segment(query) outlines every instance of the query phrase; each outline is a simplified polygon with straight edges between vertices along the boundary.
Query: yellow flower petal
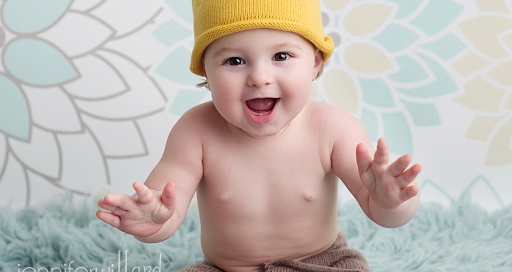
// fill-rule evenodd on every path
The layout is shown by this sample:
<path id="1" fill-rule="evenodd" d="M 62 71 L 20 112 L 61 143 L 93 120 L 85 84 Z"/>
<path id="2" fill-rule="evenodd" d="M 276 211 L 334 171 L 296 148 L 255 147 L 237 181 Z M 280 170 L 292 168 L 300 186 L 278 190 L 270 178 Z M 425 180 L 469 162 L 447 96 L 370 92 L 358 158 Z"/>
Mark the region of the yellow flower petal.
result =
<path id="1" fill-rule="evenodd" d="M 506 44 L 510 51 L 511 50 L 512 52 L 512 33 L 510 34 L 506 34 L 508 35 L 503 36 L 503 40 L 505 44 Z"/>
<path id="2" fill-rule="evenodd" d="M 363 43 L 355 43 L 350 45 L 345 49 L 344 56 L 345 62 L 352 68 L 357 71 L 361 73 L 368 74 L 374 74 L 386 72 L 392 70 L 394 66 L 391 61 L 385 54 L 375 47 L 369 44 Z"/>
<path id="3" fill-rule="evenodd" d="M 466 77 L 467 77 L 478 71 L 482 70 L 489 66 L 492 63 L 481 57 L 474 52 L 470 51 L 460 59 L 453 63 L 452 67 L 462 75 Z"/>
<path id="4" fill-rule="evenodd" d="M 332 102 L 344 109 L 354 114 L 358 112 L 358 95 L 356 87 L 351 78 L 343 70 L 337 69 L 332 69 L 327 72 L 323 77 L 323 85 L 327 95 Z"/>
<path id="5" fill-rule="evenodd" d="M 344 8 L 350 1 L 351 0 L 323 0 L 323 4 L 326 5 L 324 6 L 331 10 L 340 10 Z"/>
<path id="6" fill-rule="evenodd" d="M 392 8 L 388 6 L 377 4 L 365 4 L 357 7 L 350 11 L 346 16 L 344 22 L 345 29 L 351 34 L 355 36 L 363 36 L 371 33 L 375 31 L 384 25 L 386 21 L 390 16 L 392 12 Z"/>
<path id="7" fill-rule="evenodd" d="M 467 132 L 466 137 L 470 139 L 478 140 L 482 141 L 486 141 L 493 130 L 506 115 L 501 116 L 491 116 L 493 117 L 485 116 L 476 116 L 472 122 Z"/>
<path id="8" fill-rule="evenodd" d="M 497 82 L 506 86 L 512 86 L 512 60 L 510 60 L 501 63 L 492 68 L 488 73 L 489 77 Z"/>
<path id="9" fill-rule="evenodd" d="M 502 0 L 476 0 L 477 4 L 481 12 L 482 11 L 488 11 L 504 13 L 508 14 L 508 7 L 506 3 Z"/>
<path id="10" fill-rule="evenodd" d="M 489 166 L 503 165 L 508 164 L 512 164 L 512 151 L 510 145 L 511 140 L 512 136 L 512 118 L 500 128 L 491 142 L 488 151 L 486 159 L 486 165 Z"/>
<path id="11" fill-rule="evenodd" d="M 506 91 L 495 86 L 490 84 L 487 80 L 480 76 L 477 76 L 465 85 L 465 92 L 461 95 L 454 98 L 454 101 L 462 105 L 478 111 L 487 112 L 497 112 L 502 100 L 506 93 Z"/>
<path id="12" fill-rule="evenodd" d="M 512 93 L 506 101 L 505 100 L 504 106 L 505 108 L 510 109 L 512 110 Z"/>
<path id="13" fill-rule="evenodd" d="M 512 30 L 512 19 L 500 16 L 486 15 L 468 19 L 460 23 L 459 26 L 466 38 L 481 52 L 493 58 L 499 59 L 509 55 L 508 51 L 503 46 L 500 40 L 501 35 Z"/>

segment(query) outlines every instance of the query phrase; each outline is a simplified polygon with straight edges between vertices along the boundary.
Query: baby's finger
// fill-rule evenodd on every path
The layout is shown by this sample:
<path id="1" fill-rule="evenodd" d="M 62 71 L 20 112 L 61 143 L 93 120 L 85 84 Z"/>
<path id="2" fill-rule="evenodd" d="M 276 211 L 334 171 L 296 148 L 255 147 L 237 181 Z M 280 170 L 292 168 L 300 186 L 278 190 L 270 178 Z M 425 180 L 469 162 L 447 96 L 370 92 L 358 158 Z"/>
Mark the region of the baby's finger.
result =
<path id="1" fill-rule="evenodd" d="M 356 159 L 358 167 L 359 173 L 361 175 L 368 171 L 371 165 L 372 159 L 365 145 L 361 143 L 357 145 L 356 150 Z"/>
<path id="2" fill-rule="evenodd" d="M 117 216 L 109 212 L 101 211 L 97 211 L 96 214 L 97 218 L 98 218 L 102 221 L 114 227 L 118 228 L 120 225 L 120 218 Z"/>
<path id="3" fill-rule="evenodd" d="M 108 194 L 103 198 L 104 204 L 102 205 L 108 205 L 113 206 L 125 211 L 133 210 L 133 209 L 137 208 L 136 204 L 134 200 L 131 196 L 120 194 Z M 110 210 L 112 209 L 107 209 Z"/>
<path id="4" fill-rule="evenodd" d="M 155 223 L 165 223 L 174 213 L 176 209 L 177 204 L 176 203 L 176 185 L 172 182 L 168 182 L 164 188 L 163 187 L 161 198 L 162 204 L 159 209 L 157 214 L 153 219 Z"/>
<path id="5" fill-rule="evenodd" d="M 169 182 L 164 188 L 162 192 L 162 201 L 167 210 L 174 212 L 176 208 L 176 186 L 174 182 Z"/>
<path id="6" fill-rule="evenodd" d="M 400 193 L 400 200 L 404 202 L 412 198 L 418 194 L 419 193 L 419 189 L 417 185 L 411 185 L 402 189 Z"/>
<path id="7" fill-rule="evenodd" d="M 400 176 L 407 168 L 411 162 L 413 158 L 409 155 L 405 155 L 401 157 L 400 157 L 389 166 L 388 171 L 389 175 L 396 177 Z"/>
<path id="8" fill-rule="evenodd" d="M 154 196 L 152 192 L 147 186 L 140 182 L 134 182 L 133 185 L 133 187 L 136 193 L 138 199 L 141 203 L 146 204 L 151 202 L 154 200 Z"/>
<path id="9" fill-rule="evenodd" d="M 404 172 L 403 173 L 400 177 L 397 182 L 397 186 L 401 188 L 405 187 L 415 180 L 419 174 L 421 172 L 422 168 L 420 164 L 415 164 L 412 166 Z"/>
<path id="10" fill-rule="evenodd" d="M 102 208 L 103 209 L 107 210 L 111 212 L 117 209 L 118 209 L 118 207 L 110 204 L 105 201 L 104 199 L 100 199 L 98 202 L 98 206 Z"/>
<path id="11" fill-rule="evenodd" d="M 389 162 L 389 148 L 386 142 L 383 138 L 379 138 L 377 145 L 377 149 L 375 152 L 374 159 L 373 163 L 379 165 L 387 165 Z"/>

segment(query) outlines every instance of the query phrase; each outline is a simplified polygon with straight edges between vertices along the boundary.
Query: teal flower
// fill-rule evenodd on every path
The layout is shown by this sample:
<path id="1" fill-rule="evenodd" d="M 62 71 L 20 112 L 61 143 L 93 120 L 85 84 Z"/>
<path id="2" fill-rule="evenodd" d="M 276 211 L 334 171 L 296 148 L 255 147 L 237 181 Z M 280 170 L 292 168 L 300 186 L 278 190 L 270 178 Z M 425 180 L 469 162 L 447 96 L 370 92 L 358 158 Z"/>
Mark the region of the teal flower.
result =
<path id="1" fill-rule="evenodd" d="M 12 201 L 17 205 L 29 203 L 39 191 L 44 190 L 48 197 L 61 190 L 68 190 L 77 194 L 88 194 L 96 186 L 110 183 L 109 164 L 119 159 L 143 156 L 148 154 L 137 120 L 165 109 L 166 99 L 158 85 L 146 74 L 146 70 L 129 56 L 110 49 L 109 45 L 122 43 L 124 37 L 132 35 L 158 15 L 162 9 L 158 3 L 103 1 L 57 0 L 51 1 L 7 0 L 1 2 L 0 43 L 1 62 L 0 71 L 0 195 L 2 199 Z M 113 21 L 112 10 L 118 11 L 119 15 Z M 139 16 L 130 16 L 137 11 Z"/>
<path id="2" fill-rule="evenodd" d="M 414 153 L 411 127 L 439 126 L 442 122 L 433 99 L 456 92 L 458 88 L 451 75 L 441 64 L 457 55 L 465 49 L 465 45 L 450 29 L 464 8 L 453 1 L 437 0 L 412 1 L 398 0 L 391 0 L 374 3 L 347 1 L 343 3 L 333 0 L 323 0 L 327 20 L 326 29 L 328 33 L 335 33 L 342 37 L 322 79 L 320 79 L 324 92 L 319 91 L 318 99 L 334 103 L 357 115 L 375 142 L 379 136 L 384 136 L 390 144 L 391 151 L 397 154 Z"/>
<path id="3" fill-rule="evenodd" d="M 193 33 L 193 21 L 191 4 L 177 1 L 165 0 L 174 13 L 172 19 L 162 24 L 153 32 L 153 36 L 163 45 L 169 48 L 169 53 L 162 61 L 158 63 L 154 73 L 178 85 L 178 91 L 170 107 L 170 113 L 180 115 L 192 107 L 209 98 L 209 91 L 202 89 L 197 89 L 195 86 L 203 80 L 189 71 L 189 66 L 191 53 L 194 40 Z"/>

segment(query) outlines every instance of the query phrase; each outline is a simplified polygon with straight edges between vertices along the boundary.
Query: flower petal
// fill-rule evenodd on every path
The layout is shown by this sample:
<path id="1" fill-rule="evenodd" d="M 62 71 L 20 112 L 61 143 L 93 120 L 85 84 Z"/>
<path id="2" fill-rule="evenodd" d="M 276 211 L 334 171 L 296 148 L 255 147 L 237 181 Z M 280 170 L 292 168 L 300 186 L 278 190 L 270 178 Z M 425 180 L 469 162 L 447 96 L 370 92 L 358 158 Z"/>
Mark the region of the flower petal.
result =
<path id="1" fill-rule="evenodd" d="M 25 170 L 12 154 L 9 154 L 7 158 L 4 171 L 2 176 L 0 176 L 0 199 L 3 204 L 9 203 L 12 208 L 21 208 L 27 205 L 29 201 L 29 189 L 27 186 L 27 182 L 23 182 L 27 179 Z"/>
<path id="2" fill-rule="evenodd" d="M 369 136 L 371 140 L 375 142 L 378 140 L 379 132 L 379 121 L 377 115 L 374 111 L 363 108 L 362 114 L 360 120 L 363 125 L 367 131 Z"/>
<path id="3" fill-rule="evenodd" d="M 355 36 L 364 36 L 376 31 L 377 29 L 381 28 L 390 17 L 393 10 L 390 6 L 379 4 L 363 4 L 365 5 L 360 5 L 350 11 L 345 17 L 344 22 L 344 26 L 348 33 Z M 373 18 L 369 21 L 368 18 Z"/>
<path id="4" fill-rule="evenodd" d="M 22 38 L 14 41 L 7 46 L 4 53 L 4 62 L 7 69 L 12 75 L 22 81 L 32 85 L 47 86 L 55 85 L 70 81 L 76 78 L 77 74 L 73 66 L 63 54 L 59 50 L 49 43 L 40 40 L 29 38 Z"/>
<path id="5" fill-rule="evenodd" d="M 471 199 L 471 201 L 477 203 L 482 207 L 487 210 L 496 210 L 504 208 L 504 205 L 498 192 L 491 182 L 483 176 L 479 176 L 468 185 L 465 190 L 461 193 L 461 197 L 466 197 L 464 196 L 470 195 L 468 199 Z"/>
<path id="6" fill-rule="evenodd" d="M 25 97 L 17 85 L 4 75 L 0 74 L 0 131 L 1 131 L 8 135 L 25 141 L 30 138 L 30 117 L 28 105 Z"/>
<path id="7" fill-rule="evenodd" d="M 373 39 L 385 47 L 388 51 L 393 52 L 399 51 L 405 49 L 413 43 L 419 39 L 419 35 L 414 32 L 408 28 L 401 25 L 395 24 L 391 24 L 375 37 Z"/>
<path id="8" fill-rule="evenodd" d="M 32 170 L 50 178 L 59 179 L 60 171 L 60 151 L 55 135 L 41 129 L 35 127 L 33 128 L 30 142 L 24 142 L 13 139 L 9 139 L 9 144 L 14 154 L 15 154 L 19 161 Z"/>
<path id="9" fill-rule="evenodd" d="M 181 115 L 194 106 L 198 105 L 209 93 L 208 91 L 200 90 L 180 90 L 173 102 L 171 107 L 170 112 L 174 114 Z"/>
<path id="10" fill-rule="evenodd" d="M 476 2 L 480 11 L 484 12 L 489 11 L 493 12 L 497 12 L 507 14 L 511 14 L 507 11 L 509 11 L 509 9 L 505 1 L 501 0 L 476 0 Z"/>
<path id="11" fill-rule="evenodd" d="M 66 189 L 55 185 L 57 182 L 53 179 L 48 178 L 41 175 L 32 171 L 28 170 L 27 173 L 28 173 L 27 178 L 29 185 L 29 205 L 41 203 L 47 203 L 52 200 L 54 201 L 56 196 L 60 195 L 64 195 L 70 192 Z M 76 194 L 72 199 L 76 200 Z"/>
<path id="12" fill-rule="evenodd" d="M 82 124 L 76 108 L 74 104 L 61 88 L 56 87 L 46 88 L 33 87 L 29 86 L 24 86 L 24 90 L 31 109 L 33 122 L 41 127 L 51 131 L 68 133 L 73 132 L 78 132 L 82 131 Z"/>
<path id="13" fill-rule="evenodd" d="M 5 135 L 1 133 L 0 134 L 0 177 L 2 176 L 4 171 L 8 153 L 7 144 L 7 139 Z"/>
<path id="14" fill-rule="evenodd" d="M 185 20 L 192 25 L 193 23 L 192 5 L 188 4 L 184 5 L 181 1 L 171 0 L 164 0 L 167 4 L 174 12 L 177 15 L 181 18 Z"/>
<path id="15" fill-rule="evenodd" d="M 482 141 L 486 141 L 496 127 L 505 117 L 505 115 L 500 116 L 476 116 L 473 120 L 467 132 L 466 136 L 467 138 Z"/>
<path id="16" fill-rule="evenodd" d="M 354 83 L 348 74 L 346 74 L 343 70 L 337 69 L 332 69 L 327 71 L 323 77 L 323 86 L 326 93 L 329 98 L 333 103 L 346 110 L 354 114 L 358 112 L 358 95 L 357 90 Z"/>
<path id="17" fill-rule="evenodd" d="M 467 47 L 461 40 L 451 33 L 449 33 L 438 39 L 430 43 L 420 46 L 427 49 L 443 59 L 443 60 L 447 60 L 455 56 L 461 52 Z"/>
<path id="18" fill-rule="evenodd" d="M 470 51 L 465 55 L 452 64 L 452 67 L 462 75 L 467 77 L 475 73 L 488 67 L 491 63 L 491 62 L 483 58 L 474 52 Z"/>
<path id="19" fill-rule="evenodd" d="M 382 121 L 384 128 L 384 137 L 387 141 L 390 148 L 390 152 L 397 154 L 413 154 L 413 145 L 412 134 L 408 122 L 406 118 L 402 112 L 395 113 L 386 113 L 382 114 Z"/>
<path id="20" fill-rule="evenodd" d="M 39 34 L 39 37 L 49 41 L 56 46 L 63 50 L 66 55 L 70 57 L 82 55 L 95 49 L 100 46 L 114 34 L 114 32 L 111 28 L 100 21 L 82 13 L 72 12 L 67 12 L 64 16 L 58 23 L 48 30 Z"/>
<path id="21" fill-rule="evenodd" d="M 464 9 L 461 5 L 450 0 L 430 0 L 427 5 L 421 13 L 415 19 L 410 22 L 417 27 L 422 31 L 429 36 L 433 35 L 448 27 L 459 15 Z"/>
<path id="22" fill-rule="evenodd" d="M 57 134 L 58 141 L 61 148 L 62 164 L 62 170 L 61 179 L 59 182 L 59 186 L 76 191 L 84 193 L 91 193 L 91 184 L 109 184 L 106 161 L 96 141 L 88 130 L 83 133 L 79 134 Z"/>
<path id="23" fill-rule="evenodd" d="M 439 203 L 445 206 L 446 207 L 448 207 L 452 205 L 454 201 L 450 194 L 438 184 L 437 183 L 427 179 L 422 183 L 420 188 L 422 200 L 431 201 Z"/>
<path id="24" fill-rule="evenodd" d="M 88 55 L 74 60 L 74 64 L 77 68 L 80 74 L 80 78 L 64 85 L 65 90 L 76 98 L 89 99 L 104 99 L 128 91 L 128 87 L 122 78 L 112 65 L 107 62 L 103 59 L 95 55 L 90 54 Z"/>
<path id="25" fill-rule="evenodd" d="M 401 102 L 404 104 L 412 118 L 415 125 L 420 126 L 433 126 L 442 124 L 439 114 L 435 105 L 431 103 L 418 103 L 407 101 L 402 99 Z"/>
<path id="26" fill-rule="evenodd" d="M 358 80 L 360 84 L 362 91 L 362 97 L 364 102 L 374 106 L 379 107 L 390 108 L 395 107 L 395 103 L 394 98 L 387 84 L 383 80 L 379 79 L 367 79 L 359 78 Z"/>
<path id="27" fill-rule="evenodd" d="M 403 83 L 416 83 L 420 81 L 427 80 L 429 77 L 428 73 L 425 70 L 420 63 L 410 56 L 405 55 L 396 58 L 395 60 L 400 68 L 400 71 L 388 77 L 393 81 Z"/>
<path id="28" fill-rule="evenodd" d="M 165 108 L 166 100 L 158 86 L 149 78 L 144 69 L 140 67 L 131 60 L 114 52 L 98 51 L 97 54 L 111 64 L 116 70 L 118 74 L 122 76 L 124 81 L 129 87 L 129 91 L 123 93 L 115 96 L 100 100 L 75 100 L 77 107 L 93 116 L 111 119 L 129 119 L 155 113 Z"/>
<path id="29" fill-rule="evenodd" d="M 110 0 L 106 1 L 103 1 L 101 5 L 95 8 L 91 12 L 91 14 L 99 18 L 103 22 L 107 23 L 111 27 L 115 29 L 116 37 L 123 36 L 139 28 L 150 21 L 162 9 L 162 5 L 160 1 L 137 1 L 115 0 Z M 179 0 L 180 5 L 185 6 L 192 6 L 190 5 L 185 5 Z"/>
<path id="30" fill-rule="evenodd" d="M 512 120 L 510 120 L 502 126 L 491 141 L 486 158 L 486 166 L 492 166 L 512 164 L 512 149 L 511 145 L 512 133 Z"/>
<path id="31" fill-rule="evenodd" d="M 167 47 L 169 47 L 181 40 L 188 37 L 192 37 L 193 32 L 190 28 L 185 27 L 178 22 L 174 20 L 170 20 L 160 26 L 152 32 L 152 35 L 164 45 Z"/>
<path id="32" fill-rule="evenodd" d="M 512 19 L 505 17 L 493 15 L 482 15 L 482 16 L 471 18 L 464 21 L 459 24 L 459 27 L 466 38 L 481 52 L 492 58 L 499 59 L 508 56 L 509 52 L 504 47 L 500 39 L 502 35 L 512 30 Z"/>
<path id="33" fill-rule="evenodd" d="M 92 8 L 93 8 L 105 0 L 73 0 L 70 10 L 88 11 L 89 10 Z"/>
<path id="34" fill-rule="evenodd" d="M 401 0 L 389 0 L 398 4 L 399 6 L 398 12 L 396 13 L 395 18 L 400 19 L 402 19 L 410 15 L 415 11 L 416 11 L 421 4 L 422 4 L 422 1 Z"/>
<path id="35" fill-rule="evenodd" d="M 508 60 L 500 63 L 493 67 L 487 74 L 490 78 L 494 80 L 500 84 L 510 87 L 512 87 L 512 60 Z"/>
<path id="36" fill-rule="evenodd" d="M 511 52 L 512 50 L 512 33 L 508 34 L 506 34 L 502 37 L 503 41 Z"/>
<path id="37" fill-rule="evenodd" d="M 406 88 L 396 88 L 401 92 L 407 95 L 415 97 L 424 98 L 430 98 L 448 94 L 457 91 L 459 88 L 452 78 L 450 74 L 446 71 L 444 67 L 429 57 L 422 55 L 420 55 L 428 66 L 432 72 L 434 77 L 434 81 L 426 85 L 420 87 Z"/>
<path id="38" fill-rule="evenodd" d="M 364 74 L 377 74 L 386 72 L 391 71 L 394 67 L 390 59 L 385 54 L 375 47 L 369 44 L 365 43 L 353 43 L 348 46 L 345 50 L 344 55 L 345 62 L 352 68 L 357 71 Z"/>
<path id="39" fill-rule="evenodd" d="M 508 109 L 512 110 L 512 92 L 510 95 L 503 105 L 506 109 Z"/>
<path id="40" fill-rule="evenodd" d="M 323 0 L 322 2 L 325 6 L 326 7 L 331 10 L 340 10 L 344 8 L 350 1 L 351 0 Z"/>
<path id="41" fill-rule="evenodd" d="M 191 72 L 190 71 L 188 66 L 190 62 L 191 51 L 182 47 L 180 47 L 170 53 L 158 66 L 155 71 L 155 73 L 168 79 L 175 82 L 186 85 L 195 85 L 200 82 L 201 82 L 201 78 Z"/>
<path id="42" fill-rule="evenodd" d="M 120 121 L 104 120 L 91 117 L 84 115 L 83 120 L 101 147 L 105 156 L 112 157 L 133 157 L 147 154 L 147 150 L 139 128 L 133 120 L 125 121 Z"/>
<path id="43" fill-rule="evenodd" d="M 466 84 L 464 89 L 466 90 L 464 93 L 458 96 L 454 97 L 454 101 L 464 106 L 478 111 L 485 112 L 498 112 L 501 102 L 507 92 L 489 83 L 486 79 L 481 76 L 477 76 Z"/>
<path id="44" fill-rule="evenodd" d="M 36 1 L 31 0 L 9 0 L 5 2 L 2 11 L 2 15 L 5 25 L 12 31 L 20 34 L 35 33 L 44 29 L 50 26 L 61 17 L 61 15 L 65 12 L 71 1 L 71 0 Z"/>

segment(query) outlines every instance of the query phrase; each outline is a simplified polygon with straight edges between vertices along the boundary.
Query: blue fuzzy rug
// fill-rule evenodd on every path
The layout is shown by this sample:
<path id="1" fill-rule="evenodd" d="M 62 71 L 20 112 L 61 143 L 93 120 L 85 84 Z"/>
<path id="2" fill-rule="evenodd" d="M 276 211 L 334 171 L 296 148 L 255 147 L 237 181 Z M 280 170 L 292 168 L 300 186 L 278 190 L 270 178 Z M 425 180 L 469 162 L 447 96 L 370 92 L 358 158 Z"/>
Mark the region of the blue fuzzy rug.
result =
<path id="1" fill-rule="evenodd" d="M 134 271 L 149 272 L 172 271 L 203 260 L 199 240 L 199 225 L 197 208 L 193 206 L 187 219 L 177 233 L 169 240 L 156 244 L 145 244 L 95 219 L 95 207 L 89 202 L 74 206 L 69 198 L 63 198 L 45 206 L 26 208 L 16 212 L 6 207 L 0 208 L 0 271 L 27 272 L 88 272 L 92 271 L 105 272 L 123 272 Z M 415 218 L 406 226 L 395 229 L 386 229 L 379 227 L 367 219 L 358 206 L 351 204 L 343 205 L 340 210 L 340 228 L 345 231 L 350 247 L 359 250 L 365 255 L 374 271 L 512 271 L 512 206 L 490 213 L 466 200 L 447 208 L 432 204 L 422 205 Z"/>

